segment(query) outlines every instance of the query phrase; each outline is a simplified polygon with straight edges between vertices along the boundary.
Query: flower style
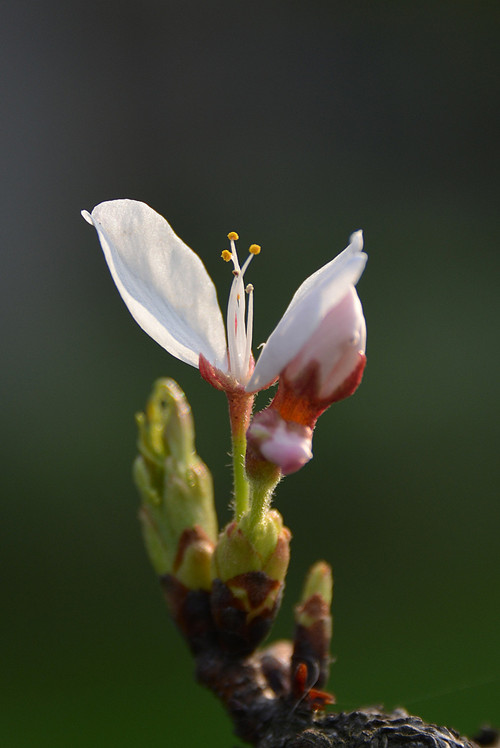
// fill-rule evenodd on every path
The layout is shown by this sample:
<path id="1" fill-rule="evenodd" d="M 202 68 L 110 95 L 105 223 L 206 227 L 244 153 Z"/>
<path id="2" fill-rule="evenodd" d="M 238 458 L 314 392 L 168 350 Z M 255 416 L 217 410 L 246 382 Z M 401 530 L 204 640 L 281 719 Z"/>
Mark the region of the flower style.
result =
<path id="1" fill-rule="evenodd" d="M 252 245 L 246 262 L 240 267 L 235 245 L 236 233 L 229 234 L 231 249 L 223 252 L 224 259 L 233 261 L 233 279 L 228 306 L 227 343 L 224 324 L 218 303 L 216 289 L 201 260 L 174 232 L 166 220 L 145 203 L 124 199 L 104 202 L 95 207 L 92 212 L 82 211 L 83 218 L 96 228 L 106 260 L 116 286 L 134 319 L 157 343 L 177 358 L 200 369 L 200 360 L 219 376 L 217 385 L 222 389 L 246 385 L 253 367 L 251 351 L 253 307 L 252 302 L 253 286 L 243 287 L 244 274 L 252 257 L 260 251 L 259 245 Z M 245 293 L 249 296 L 247 319 L 245 313 Z"/>

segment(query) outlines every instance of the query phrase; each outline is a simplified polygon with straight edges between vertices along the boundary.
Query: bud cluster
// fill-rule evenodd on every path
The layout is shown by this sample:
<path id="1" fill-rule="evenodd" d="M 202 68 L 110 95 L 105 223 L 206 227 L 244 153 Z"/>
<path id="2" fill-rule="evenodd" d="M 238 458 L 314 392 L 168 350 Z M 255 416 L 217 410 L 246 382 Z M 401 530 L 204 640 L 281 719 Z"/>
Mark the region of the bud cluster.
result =
<path id="1" fill-rule="evenodd" d="M 156 381 L 144 413 L 137 414 L 139 454 L 134 465 L 134 475 L 142 500 L 139 514 L 146 546 L 151 561 L 162 582 L 173 617 L 195 651 L 204 643 L 216 641 L 221 648 L 234 654 L 250 654 L 266 635 L 279 609 L 289 558 L 290 531 L 283 525 L 281 515 L 275 510 L 266 511 L 256 524 L 247 513 L 232 522 L 218 535 L 211 474 L 195 450 L 193 421 L 190 407 L 180 387 L 171 378 Z M 209 620 L 203 623 L 203 636 L 200 637 L 200 609 Z"/>

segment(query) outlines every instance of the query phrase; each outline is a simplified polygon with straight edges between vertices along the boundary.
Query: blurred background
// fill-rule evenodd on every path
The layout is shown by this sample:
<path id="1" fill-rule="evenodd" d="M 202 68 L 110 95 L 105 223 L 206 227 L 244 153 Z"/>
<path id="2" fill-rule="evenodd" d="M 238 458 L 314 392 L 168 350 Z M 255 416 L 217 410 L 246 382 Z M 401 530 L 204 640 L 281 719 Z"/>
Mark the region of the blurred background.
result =
<path id="1" fill-rule="evenodd" d="M 225 397 L 202 382 L 197 371 L 171 358 L 136 326 L 112 285 L 95 233 L 79 215 L 105 199 L 128 197 L 149 202 L 203 258 L 225 307 L 230 279 L 220 257 L 229 230 L 238 230 L 242 247 L 256 241 L 264 248 L 247 277 L 255 285 L 255 346 L 266 339 L 300 282 L 344 247 L 352 230 L 364 228 L 369 264 L 358 286 L 368 324 L 368 366 L 360 391 L 322 416 L 315 434 L 315 460 L 280 486 L 276 502 L 294 536 L 290 577 L 275 637 L 290 634 L 293 609 L 307 566 L 322 556 L 334 565 L 335 578 L 332 686 L 342 710 L 369 704 L 402 705 L 420 716 L 472 735 L 485 722 L 500 723 L 499 463 L 498 322 L 499 309 L 498 52 L 500 9 L 497 0 L 228 2 L 15 0 L 0 6 L 1 195 L 2 453 L 2 686 L 0 743 L 10 748 L 235 745 L 230 725 L 218 703 L 193 682 L 191 660 L 169 617 L 141 544 L 131 472 L 135 449 L 134 413 L 142 407 L 155 377 L 171 375 L 184 387 L 195 413 L 198 451 L 213 470 L 221 522 L 227 521 L 231 486 Z"/>

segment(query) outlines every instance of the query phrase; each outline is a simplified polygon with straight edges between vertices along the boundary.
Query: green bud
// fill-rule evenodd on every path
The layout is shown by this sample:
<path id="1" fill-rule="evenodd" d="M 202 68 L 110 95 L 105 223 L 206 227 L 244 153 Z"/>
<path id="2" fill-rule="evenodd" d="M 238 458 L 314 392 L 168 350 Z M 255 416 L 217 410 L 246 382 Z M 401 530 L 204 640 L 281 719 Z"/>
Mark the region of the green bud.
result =
<path id="1" fill-rule="evenodd" d="M 252 571 L 263 571 L 272 579 L 282 582 L 285 577 L 289 560 L 289 544 L 291 536 L 290 532 L 283 524 L 283 519 L 277 510 L 270 510 L 256 529 L 248 522 L 249 514 L 244 515 L 240 520 L 231 522 L 223 531 L 219 537 L 213 559 L 213 576 L 225 582 L 234 577 Z"/>
<path id="2" fill-rule="evenodd" d="M 311 567 L 306 578 L 300 602 L 296 609 L 296 622 L 301 625 L 308 626 L 312 625 L 318 617 L 322 617 L 329 616 L 333 593 L 333 580 L 332 571 L 330 565 L 323 561 L 319 561 Z"/>
<path id="3" fill-rule="evenodd" d="M 181 537 L 185 530 L 197 527 L 209 542 L 215 544 L 217 537 L 217 521 L 213 500 L 213 486 L 210 472 L 195 450 L 194 427 L 191 409 L 183 392 L 173 379 L 161 379 L 156 381 L 144 413 L 137 414 L 139 454 L 134 464 L 134 478 L 142 500 L 140 516 L 146 547 L 152 563 L 158 574 L 172 573 Z M 191 580 L 197 575 L 189 574 Z"/>
<path id="4" fill-rule="evenodd" d="M 195 590 L 202 589 L 210 592 L 212 583 L 211 570 L 211 563 L 214 547 L 213 543 L 198 525 L 183 531 L 178 546 L 178 550 L 173 567 L 173 575 L 188 589 Z"/>
<path id="5" fill-rule="evenodd" d="M 168 572 L 172 567 L 176 549 L 175 539 L 168 526 L 165 522 L 161 512 L 152 505 L 143 501 L 143 503 L 139 511 L 139 518 L 141 525 L 144 542 L 152 565 L 158 575 L 162 575 Z"/>
<path id="6" fill-rule="evenodd" d="M 259 522 L 259 532 L 252 525 L 249 533 L 247 515 L 229 524 L 220 535 L 212 560 L 212 571 L 214 579 L 211 596 L 212 616 L 218 632 L 220 645 L 233 654 L 243 656 L 249 655 L 266 636 L 279 609 L 289 560 L 290 531 L 285 527 L 280 514 L 274 510 L 265 513 L 265 521 Z"/>
<path id="7" fill-rule="evenodd" d="M 305 666 L 308 678 L 314 678 L 310 684 L 320 688 L 324 686 L 328 679 L 330 661 L 329 650 L 332 631 L 332 620 L 330 609 L 332 599 L 333 581 L 331 568 L 327 563 L 319 561 L 308 572 L 300 602 L 295 608 L 295 624 L 294 650 L 292 660 L 292 667 L 295 673 L 299 666 Z"/>

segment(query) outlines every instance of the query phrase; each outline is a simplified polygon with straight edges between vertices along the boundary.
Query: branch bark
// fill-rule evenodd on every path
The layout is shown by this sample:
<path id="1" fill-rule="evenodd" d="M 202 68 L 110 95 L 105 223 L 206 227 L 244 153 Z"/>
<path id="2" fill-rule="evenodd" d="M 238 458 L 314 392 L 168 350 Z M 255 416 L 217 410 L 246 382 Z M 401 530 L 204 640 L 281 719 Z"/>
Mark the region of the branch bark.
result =
<path id="1" fill-rule="evenodd" d="M 474 741 L 461 736 L 454 730 L 426 723 L 418 717 L 410 715 L 402 708 L 388 713 L 377 707 L 364 708 L 348 713 L 325 713 L 325 706 L 333 701 L 331 695 L 319 689 L 326 680 L 325 655 L 328 640 L 323 627 L 317 624 L 324 620 L 320 617 L 309 629 L 297 625 L 294 641 L 280 641 L 266 648 L 248 653 L 254 647 L 253 638 L 247 647 L 235 647 L 233 639 L 217 628 L 211 612 L 210 592 L 188 590 L 170 575 L 165 575 L 161 581 L 174 619 L 189 644 L 196 663 L 196 675 L 199 682 L 213 692 L 227 710 L 239 738 L 257 748 L 500 748 L 498 732 L 489 728 L 482 731 Z"/>
<path id="2" fill-rule="evenodd" d="M 426 723 L 418 717 L 410 715 L 402 708 L 388 713 L 376 707 L 362 709 L 348 713 L 324 713 L 310 697 L 310 690 L 299 700 L 291 694 L 289 673 L 283 660 L 275 655 L 271 648 L 243 660 L 223 659 L 217 651 L 206 652 L 197 658 L 197 675 L 199 682 L 206 686 L 222 701 L 232 719 L 237 737 L 259 748 L 479 748 L 499 748 L 497 731 L 491 730 L 483 731 L 484 740 L 478 736 L 477 743 L 461 736 L 451 729 Z"/>
<path id="3" fill-rule="evenodd" d="M 298 726 L 282 724 L 276 725 L 258 742 L 258 748 L 471 748 L 474 744 L 454 731 L 444 727 L 426 724 L 420 718 L 406 714 L 406 710 L 400 709 L 388 714 L 382 712 L 375 708 L 370 708 L 349 713 L 329 714 L 310 725 L 296 730 Z"/>

